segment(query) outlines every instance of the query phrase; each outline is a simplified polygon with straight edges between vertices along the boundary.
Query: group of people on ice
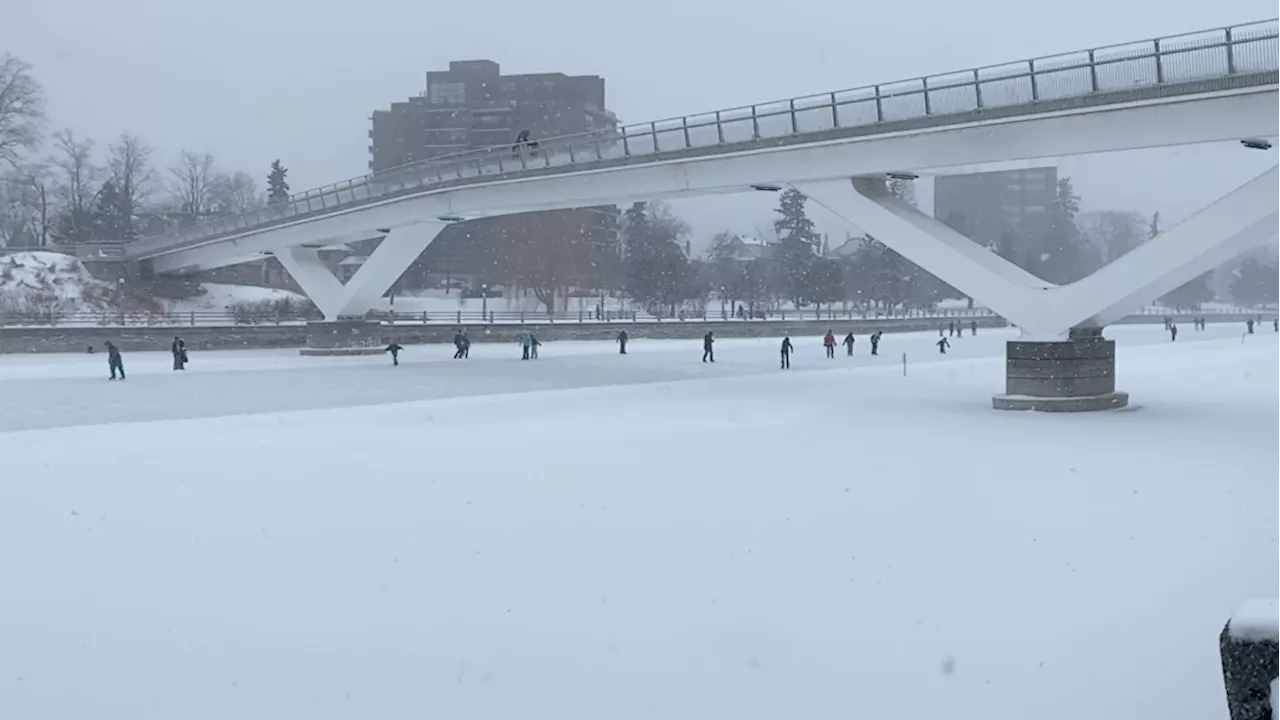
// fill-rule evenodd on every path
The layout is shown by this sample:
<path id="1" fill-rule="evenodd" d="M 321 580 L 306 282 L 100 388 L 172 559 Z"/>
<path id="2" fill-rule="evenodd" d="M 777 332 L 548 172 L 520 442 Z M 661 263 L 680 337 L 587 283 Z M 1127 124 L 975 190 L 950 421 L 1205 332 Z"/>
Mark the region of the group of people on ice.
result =
<path id="1" fill-rule="evenodd" d="M 781 355 L 780 361 L 782 369 L 790 369 L 790 358 L 795 349 L 789 334 L 783 338 L 780 349 Z M 823 344 L 827 359 L 834 359 L 836 355 L 837 340 L 833 330 L 829 330 L 823 337 Z M 882 331 L 877 330 L 869 336 L 870 348 L 870 355 L 878 355 L 879 346 L 882 335 Z M 852 357 L 854 353 L 854 347 L 856 343 L 856 337 L 850 331 L 840 343 L 846 348 L 846 355 Z"/>
<path id="2" fill-rule="evenodd" d="M 126 379 L 122 355 L 118 347 L 110 341 L 104 341 L 104 347 L 107 352 L 107 357 L 109 373 L 109 380 Z M 180 336 L 175 336 L 171 345 L 171 352 L 173 359 L 173 371 L 185 370 L 186 365 L 189 361 L 185 342 Z M 91 344 L 87 349 L 90 354 L 94 353 L 94 348 Z"/>

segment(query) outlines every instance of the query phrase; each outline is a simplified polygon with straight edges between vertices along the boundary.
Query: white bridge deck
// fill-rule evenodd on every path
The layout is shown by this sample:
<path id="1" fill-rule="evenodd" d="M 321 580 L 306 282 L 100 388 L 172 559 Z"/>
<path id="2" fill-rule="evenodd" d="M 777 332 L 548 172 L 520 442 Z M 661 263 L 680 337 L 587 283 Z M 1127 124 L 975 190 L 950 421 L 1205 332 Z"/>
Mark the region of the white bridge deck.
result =
<path id="1" fill-rule="evenodd" d="M 782 146 L 816 145 L 942 126 L 978 123 L 1013 117 L 1277 85 L 1277 20 L 1268 21 L 1090 50 L 683 117 L 540 141 L 537 148 L 504 146 L 463 153 L 341 182 L 292 196 L 289 202 L 252 212 L 215 218 L 165 234 L 144 238 L 125 246 L 128 259 L 149 259 L 306 220 L 348 213 L 366 206 L 455 187 L 608 168 L 729 155 Z"/>

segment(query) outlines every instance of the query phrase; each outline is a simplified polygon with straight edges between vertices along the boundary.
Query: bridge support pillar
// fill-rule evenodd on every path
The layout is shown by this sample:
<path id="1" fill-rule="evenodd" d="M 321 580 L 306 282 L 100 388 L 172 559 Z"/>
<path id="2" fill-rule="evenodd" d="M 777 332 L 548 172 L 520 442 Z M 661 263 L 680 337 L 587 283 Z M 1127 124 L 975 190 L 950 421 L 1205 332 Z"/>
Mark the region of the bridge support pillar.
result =
<path id="1" fill-rule="evenodd" d="M 1006 350 L 1006 392 L 993 397 L 993 408 L 1004 410 L 1026 410 L 1048 412 L 1074 412 L 1116 409 L 1128 405 L 1128 393 L 1116 392 L 1115 373 L 1115 342 L 1102 337 L 1100 328 L 1079 328 L 1071 330 L 1067 340 L 1051 341 L 1009 341 Z"/>
<path id="2" fill-rule="evenodd" d="M 437 236 L 447 223 L 432 221 L 425 221 L 392 229 L 351 279 L 344 285 L 323 262 L 314 248 L 296 247 L 277 253 L 276 257 L 328 320 L 361 319 L 372 309 L 382 296 Z"/>

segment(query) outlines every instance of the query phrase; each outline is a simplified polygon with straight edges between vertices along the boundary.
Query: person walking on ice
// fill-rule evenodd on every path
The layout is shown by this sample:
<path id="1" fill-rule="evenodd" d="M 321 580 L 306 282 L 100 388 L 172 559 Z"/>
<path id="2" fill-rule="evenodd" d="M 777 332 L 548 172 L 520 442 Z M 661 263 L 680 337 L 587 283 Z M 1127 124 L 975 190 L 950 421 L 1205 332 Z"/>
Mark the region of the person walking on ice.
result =
<path id="1" fill-rule="evenodd" d="M 120 380 L 125 380 L 125 372 L 123 366 L 121 353 L 115 345 L 109 341 L 104 344 L 108 352 L 108 362 L 110 373 L 110 380 L 116 380 L 118 371 Z"/>
<path id="2" fill-rule="evenodd" d="M 624 355 L 627 354 L 626 348 L 629 336 L 625 329 L 620 331 L 616 339 L 619 346 L 619 353 Z"/>
<path id="3" fill-rule="evenodd" d="M 1168 327 L 1171 337 L 1171 341 L 1176 341 L 1178 330 L 1176 324 L 1170 323 L 1169 328 Z"/>
<path id="4" fill-rule="evenodd" d="M 945 355 L 950 344 L 946 337 L 942 337 L 936 344 L 939 348 L 940 354 Z"/>
<path id="5" fill-rule="evenodd" d="M 832 330 L 829 329 L 827 334 L 824 337 L 823 342 L 827 358 L 831 359 L 835 357 L 836 340 Z"/>
<path id="6" fill-rule="evenodd" d="M 526 331 L 521 333 L 518 340 L 522 348 L 522 360 L 529 360 L 532 344 L 532 334 Z"/>
<path id="7" fill-rule="evenodd" d="M 185 370 L 185 365 L 188 361 L 186 350 L 185 343 L 179 336 L 175 336 L 171 348 L 171 352 L 173 356 L 173 369 L 176 371 Z"/>
<path id="8" fill-rule="evenodd" d="M 534 334 L 530 333 L 530 359 L 538 359 L 538 349 L 542 344 Z"/>
<path id="9" fill-rule="evenodd" d="M 793 345 L 788 335 L 784 337 L 780 347 L 781 357 L 781 369 L 790 369 L 790 356 L 794 349 Z"/>
<path id="10" fill-rule="evenodd" d="M 707 332 L 704 336 L 703 341 L 704 353 L 702 357 L 702 362 L 715 362 L 713 347 L 715 340 L 712 332 Z"/>
<path id="11" fill-rule="evenodd" d="M 853 357 L 854 352 L 854 347 L 856 340 L 854 334 L 851 332 L 846 335 L 843 341 L 847 351 L 847 356 Z"/>
<path id="12" fill-rule="evenodd" d="M 869 337 L 871 348 L 871 356 L 878 356 L 878 348 L 882 334 L 882 331 L 878 330 L 873 333 Z"/>
<path id="13" fill-rule="evenodd" d="M 977 332 L 978 326 L 976 320 L 971 320 L 970 325 L 971 335 L 975 337 Z"/>
<path id="14" fill-rule="evenodd" d="M 393 366 L 398 366 L 398 354 L 404 348 L 395 342 L 393 342 L 384 349 L 384 352 L 388 352 L 391 354 L 393 361 Z"/>

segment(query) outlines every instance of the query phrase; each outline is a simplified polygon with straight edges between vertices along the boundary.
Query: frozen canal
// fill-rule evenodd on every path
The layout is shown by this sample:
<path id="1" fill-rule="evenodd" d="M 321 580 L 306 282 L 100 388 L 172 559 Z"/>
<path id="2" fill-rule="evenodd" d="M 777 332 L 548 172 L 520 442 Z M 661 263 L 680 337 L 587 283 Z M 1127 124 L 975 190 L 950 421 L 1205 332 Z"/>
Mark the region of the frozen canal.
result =
<path id="1" fill-rule="evenodd" d="M 1240 600 L 1275 596 L 1277 572 L 1277 337 L 1269 331 L 1243 339 L 1239 327 L 1214 326 L 1171 343 L 1158 327 L 1119 328 L 1118 387 L 1132 393 L 1135 408 L 1109 414 L 1054 416 L 990 411 L 990 395 L 1003 387 L 1003 332 L 962 338 L 940 359 L 930 334 L 885 336 L 881 357 L 823 358 L 818 338 L 801 338 L 791 373 L 777 370 L 777 339 L 721 341 L 715 365 L 702 365 L 699 341 L 635 341 L 624 358 L 611 343 L 547 343 L 538 362 L 519 362 L 516 346 L 475 345 L 471 361 L 452 361 L 450 347 L 410 346 L 395 369 L 388 358 L 301 358 L 293 351 L 194 353 L 187 373 L 171 373 L 168 354 L 126 353 L 128 382 L 106 382 L 105 355 L 0 356 L 0 717 L 8 718 L 690 718 L 1115 718 L 1226 719 L 1216 634 Z"/>

